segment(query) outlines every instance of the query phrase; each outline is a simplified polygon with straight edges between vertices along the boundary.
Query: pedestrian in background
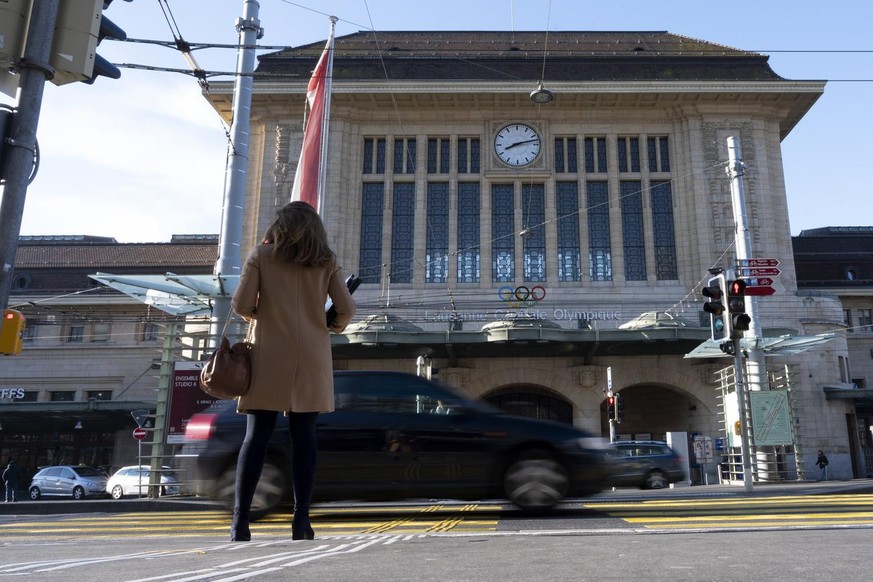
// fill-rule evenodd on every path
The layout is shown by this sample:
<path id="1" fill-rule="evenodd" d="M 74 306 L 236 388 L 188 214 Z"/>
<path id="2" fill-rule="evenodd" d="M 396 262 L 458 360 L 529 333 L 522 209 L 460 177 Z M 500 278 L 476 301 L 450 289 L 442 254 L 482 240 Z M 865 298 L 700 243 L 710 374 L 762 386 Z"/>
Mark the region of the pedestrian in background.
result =
<path id="1" fill-rule="evenodd" d="M 822 450 L 818 450 L 818 456 L 815 465 L 820 468 L 820 474 L 819 481 L 827 480 L 827 467 L 829 463 L 827 458 Z"/>
<path id="2" fill-rule="evenodd" d="M 341 333 L 354 315 L 355 305 L 329 244 L 323 223 L 313 207 L 303 202 L 293 202 L 283 207 L 265 235 L 263 243 L 257 245 L 246 260 L 232 303 L 233 310 L 244 318 L 255 322 L 251 381 L 248 393 L 238 399 L 237 411 L 247 414 L 247 431 L 238 456 L 231 541 L 247 541 L 251 539 L 249 526 L 250 508 L 279 412 L 288 415 L 292 453 L 292 472 L 295 500 L 292 533 L 293 540 L 314 538 L 309 516 L 316 469 L 316 421 L 318 413 L 334 411 L 333 370 L 330 331 Z M 325 302 L 328 295 L 332 299 L 337 315 L 330 328 L 326 325 Z"/>
<path id="3" fill-rule="evenodd" d="M 2 474 L 2 478 L 5 485 L 5 502 L 13 502 L 17 501 L 16 497 L 19 484 L 20 472 L 19 468 L 14 459 L 9 459 L 7 465 Z"/>

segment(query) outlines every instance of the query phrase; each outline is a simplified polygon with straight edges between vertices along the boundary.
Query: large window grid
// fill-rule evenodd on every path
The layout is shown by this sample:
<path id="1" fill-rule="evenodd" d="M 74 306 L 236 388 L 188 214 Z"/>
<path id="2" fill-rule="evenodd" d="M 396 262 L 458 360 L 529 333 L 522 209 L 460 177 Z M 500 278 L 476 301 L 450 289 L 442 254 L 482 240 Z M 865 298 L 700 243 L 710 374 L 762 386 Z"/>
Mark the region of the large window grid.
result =
<path id="1" fill-rule="evenodd" d="M 642 202 L 641 183 L 637 181 L 621 181 L 620 186 L 620 201 L 624 258 L 625 264 L 625 278 L 629 281 L 635 281 L 646 280 L 646 266 L 643 207 Z"/>
<path id="2" fill-rule="evenodd" d="M 460 182 L 458 186 L 458 211 L 457 240 L 458 244 L 457 261 L 458 283 L 478 283 L 480 279 L 480 190 L 480 185 L 476 182 Z"/>
<path id="3" fill-rule="evenodd" d="M 577 282 L 582 280 L 582 251 L 586 251 L 590 281 L 613 281 L 611 240 L 610 205 L 617 201 L 621 217 L 622 259 L 625 280 L 647 280 L 647 263 L 654 261 L 654 273 L 658 280 L 678 280 L 671 182 L 668 177 L 671 167 L 668 136 L 638 135 L 581 137 L 563 136 L 554 138 L 555 175 L 586 172 L 586 181 L 556 181 L 554 205 L 558 219 L 552 228 L 545 224 L 545 184 L 521 185 L 519 200 L 515 184 L 489 184 L 491 199 L 491 280 L 496 283 L 514 282 L 519 274 L 527 282 L 546 282 L 547 278 L 545 242 L 547 229 L 555 228 L 557 282 Z M 379 282 L 383 263 L 382 234 L 384 219 L 390 220 L 391 282 L 409 283 L 414 280 L 414 265 L 423 265 L 423 282 L 443 284 L 454 278 L 460 283 L 480 282 L 481 238 L 481 199 L 479 182 L 412 182 L 416 160 L 416 139 L 399 137 L 392 140 L 393 182 L 363 184 L 360 268 L 366 282 Z M 435 136 L 422 139 L 427 149 L 425 160 L 428 176 L 448 176 L 454 168 L 459 176 L 480 173 L 480 137 Z M 386 138 L 364 138 L 363 174 L 385 173 Z M 415 190 L 425 193 L 426 237 L 416 261 Z M 607 177 L 610 168 L 631 175 L 618 182 L 619 196 L 611 201 Z M 455 273 L 450 273 L 449 226 L 456 234 Z M 384 216 L 386 188 L 392 194 L 390 216 Z M 522 253 L 521 269 L 516 269 L 516 244 Z M 530 229 L 529 236 L 518 239 L 519 226 Z M 653 174 L 648 197 L 643 188 L 650 179 L 648 174 Z M 616 155 L 617 164 L 610 166 L 608 156 Z M 645 202 L 650 203 L 651 213 L 643 211 Z M 456 208 L 456 216 L 451 218 L 449 208 Z"/>
<path id="4" fill-rule="evenodd" d="M 580 245 L 578 187 L 576 182 L 557 182 L 556 188 L 557 230 L 558 280 L 564 282 L 577 282 L 581 280 L 581 252 Z"/>
<path id="5" fill-rule="evenodd" d="M 359 274 L 363 283 L 380 283 L 382 256 L 382 234 L 383 228 L 382 224 L 384 203 L 384 185 L 380 183 L 365 183 L 363 187 L 362 200 L 361 231 Z"/>
<path id="6" fill-rule="evenodd" d="M 523 236 L 523 274 L 525 282 L 546 282 L 545 211 L 544 184 L 532 184 L 522 186 L 522 207 L 525 218 L 524 226 L 530 231 Z"/>
<path id="7" fill-rule="evenodd" d="M 393 190 L 393 202 L 391 242 L 391 283 L 410 283 L 412 279 L 414 260 L 414 237 L 415 183 L 395 183 Z"/>
<path id="8" fill-rule="evenodd" d="M 675 242 L 675 233 L 672 198 L 671 182 L 658 182 L 651 185 L 652 224 L 653 228 L 656 276 L 658 280 L 678 280 L 678 273 Z"/>
<path id="9" fill-rule="evenodd" d="M 492 282 L 511 282 L 515 280 L 515 254 L 514 199 L 513 186 L 509 184 L 493 184 L 492 189 L 492 278 Z"/>
<path id="10" fill-rule="evenodd" d="M 606 182 L 587 182 L 588 235 L 589 245 L 589 276 L 592 281 L 612 281 L 612 265 L 609 220 L 609 206 L 608 187 Z"/>
<path id="11" fill-rule="evenodd" d="M 446 283 L 448 279 L 449 257 L 448 240 L 449 216 L 448 183 L 428 183 L 427 200 L 427 207 L 425 283 Z"/>

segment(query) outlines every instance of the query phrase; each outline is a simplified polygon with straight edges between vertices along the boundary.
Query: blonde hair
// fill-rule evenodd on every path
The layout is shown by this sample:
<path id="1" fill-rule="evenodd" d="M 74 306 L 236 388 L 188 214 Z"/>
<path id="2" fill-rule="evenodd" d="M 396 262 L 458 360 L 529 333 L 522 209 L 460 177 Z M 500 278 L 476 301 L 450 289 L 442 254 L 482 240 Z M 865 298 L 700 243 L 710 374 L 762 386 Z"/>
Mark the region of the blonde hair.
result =
<path id="1" fill-rule="evenodd" d="M 298 263 L 307 266 L 324 265 L 329 263 L 335 259 L 335 254 L 329 247 L 326 231 L 320 217 L 314 208 L 306 202 L 296 201 L 286 205 L 277 212 L 277 217 L 268 229 L 264 239 L 264 244 L 274 244 L 273 256 L 282 260 Z"/>

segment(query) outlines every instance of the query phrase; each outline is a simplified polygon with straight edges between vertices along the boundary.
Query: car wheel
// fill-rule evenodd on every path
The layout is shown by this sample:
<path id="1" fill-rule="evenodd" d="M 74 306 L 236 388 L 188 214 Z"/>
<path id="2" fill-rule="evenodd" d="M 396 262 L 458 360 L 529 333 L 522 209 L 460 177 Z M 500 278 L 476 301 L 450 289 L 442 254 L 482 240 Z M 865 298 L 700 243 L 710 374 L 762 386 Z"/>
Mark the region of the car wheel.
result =
<path id="1" fill-rule="evenodd" d="M 666 488 L 669 484 L 669 483 L 665 475 L 660 471 L 655 470 L 649 473 L 646 478 L 644 485 L 644 489 L 659 489 Z"/>
<path id="2" fill-rule="evenodd" d="M 80 486 L 76 486 L 73 490 L 72 495 L 74 500 L 80 500 L 84 498 L 85 497 L 85 493 L 84 489 Z"/>
<path id="3" fill-rule="evenodd" d="M 112 498 L 118 500 L 118 499 L 122 499 L 124 495 L 124 493 L 123 489 L 121 485 L 116 485 L 111 489 L 111 494 Z"/>
<path id="4" fill-rule="evenodd" d="M 252 502 L 250 519 L 254 520 L 266 515 L 280 506 L 288 489 L 288 480 L 285 474 L 271 459 L 266 459 Z M 216 499 L 228 509 L 232 511 L 235 501 L 234 489 L 235 491 L 236 465 L 230 465 L 219 478 L 216 490 Z"/>
<path id="5" fill-rule="evenodd" d="M 552 507 L 564 498 L 569 488 L 569 480 L 566 470 L 555 458 L 553 454 L 542 450 L 532 450 L 521 454 L 512 463 L 507 470 L 504 477 L 504 488 L 509 499 L 520 508 L 527 510 L 540 510 Z"/>
<path id="6" fill-rule="evenodd" d="M 41 492 L 39 488 L 35 486 L 29 489 L 29 495 L 31 500 L 39 500 L 41 497 Z"/>

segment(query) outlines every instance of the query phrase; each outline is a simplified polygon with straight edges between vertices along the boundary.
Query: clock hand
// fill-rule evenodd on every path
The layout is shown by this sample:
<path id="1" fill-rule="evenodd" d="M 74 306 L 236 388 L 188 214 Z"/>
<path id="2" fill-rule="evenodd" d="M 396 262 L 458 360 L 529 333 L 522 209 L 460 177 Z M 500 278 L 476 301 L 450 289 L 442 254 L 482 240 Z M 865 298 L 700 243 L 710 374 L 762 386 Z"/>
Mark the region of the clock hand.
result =
<path id="1" fill-rule="evenodd" d="M 506 149 L 510 149 L 515 147 L 521 145 L 529 143 L 538 142 L 539 140 L 535 138 L 533 139 L 532 139 L 516 142 L 510 145 L 506 146 Z"/>

